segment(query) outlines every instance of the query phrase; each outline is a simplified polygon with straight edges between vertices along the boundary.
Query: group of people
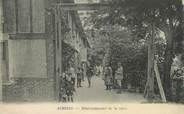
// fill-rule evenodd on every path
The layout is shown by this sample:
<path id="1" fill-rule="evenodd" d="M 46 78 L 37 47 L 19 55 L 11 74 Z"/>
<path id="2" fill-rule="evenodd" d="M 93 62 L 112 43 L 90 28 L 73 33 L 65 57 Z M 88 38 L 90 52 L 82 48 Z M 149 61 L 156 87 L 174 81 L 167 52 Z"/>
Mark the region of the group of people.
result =
<path id="1" fill-rule="evenodd" d="M 60 94 L 60 101 L 65 102 L 73 102 L 73 98 L 74 92 L 76 92 L 75 88 L 76 82 L 77 79 L 77 87 L 82 87 L 81 83 L 82 81 L 83 79 L 84 81 L 83 73 L 83 69 L 79 67 L 78 68 L 76 73 L 76 69 L 75 71 L 74 67 L 70 66 L 68 70 L 64 72 L 63 73 L 61 77 L 60 78 L 60 89 L 61 87 Z"/>
<path id="2" fill-rule="evenodd" d="M 184 61 L 184 57 L 181 53 L 181 55 L 176 56 L 173 61 L 173 63 L 171 67 L 171 73 L 172 85 L 172 89 L 174 92 L 172 93 L 175 93 L 175 100 L 176 102 L 180 102 L 180 100 L 181 100 L 184 93 L 183 94 L 184 88 L 184 66 L 183 59 Z"/>
<path id="3" fill-rule="evenodd" d="M 121 64 L 122 63 L 118 63 L 118 67 L 115 72 L 115 76 L 113 77 L 112 69 L 110 65 L 108 64 L 106 64 L 106 65 L 103 72 L 103 79 L 105 83 L 106 89 L 106 90 L 110 90 L 114 87 L 118 88 L 118 89 L 117 93 L 121 93 L 122 87 L 123 73 L 123 68 Z"/>
<path id="4" fill-rule="evenodd" d="M 71 66 L 64 72 L 63 73 L 60 77 L 60 95 L 59 93 L 60 101 L 63 102 L 73 102 L 74 100 L 73 95 L 74 97 L 74 92 L 76 92 L 75 85 L 78 88 L 82 87 L 82 81 L 84 81 L 84 70 L 80 67 L 79 66 L 76 70 L 73 66 L 69 65 Z M 103 74 L 102 72 L 104 83 L 105 81 L 106 90 L 111 90 L 116 84 L 116 88 L 118 88 L 118 89 L 117 93 L 121 93 L 122 84 L 123 76 L 123 68 L 121 64 L 122 63 L 118 63 L 118 67 L 116 71 L 115 72 L 115 76 L 113 77 L 112 69 L 110 65 L 108 64 L 107 63 L 103 70 Z M 88 65 L 87 66 L 86 77 L 88 84 L 88 88 L 92 87 L 91 86 L 91 80 L 93 75 L 95 75 L 94 72 L 94 68 L 92 66 Z"/>
<path id="5" fill-rule="evenodd" d="M 60 88 L 59 97 L 61 102 L 72 102 L 74 101 L 73 96 L 74 96 L 74 92 L 76 92 L 75 85 L 78 88 L 82 87 L 82 81 L 84 81 L 84 72 L 83 68 L 79 67 L 76 70 L 71 64 L 69 68 L 69 69 L 64 72 L 63 73 L 60 77 Z M 87 69 L 87 75 L 86 75 L 88 83 L 88 87 L 91 87 L 91 79 L 93 74 L 93 70 L 92 67 L 88 66 Z"/>
<path id="6" fill-rule="evenodd" d="M 73 97 L 75 90 L 76 92 L 74 85 L 75 81 L 74 83 L 73 76 L 72 78 L 70 73 L 63 73 L 61 77 L 60 78 L 60 88 L 59 97 L 61 102 L 68 102 L 66 101 L 71 102 L 73 102 Z"/>

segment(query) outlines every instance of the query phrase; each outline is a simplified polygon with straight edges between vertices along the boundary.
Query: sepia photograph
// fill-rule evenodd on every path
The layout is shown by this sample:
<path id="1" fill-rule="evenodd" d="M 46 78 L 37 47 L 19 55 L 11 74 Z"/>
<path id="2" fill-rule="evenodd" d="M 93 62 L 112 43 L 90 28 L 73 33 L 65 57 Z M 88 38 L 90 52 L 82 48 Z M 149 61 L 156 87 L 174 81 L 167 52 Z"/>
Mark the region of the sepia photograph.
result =
<path id="1" fill-rule="evenodd" d="M 55 107 L 57 111 L 81 111 L 85 110 L 89 111 L 112 111 L 117 110 L 121 111 L 138 109 L 137 105 L 133 106 L 135 104 L 141 105 L 139 111 L 144 112 L 141 108 L 143 106 L 153 105 L 154 111 L 158 111 L 157 109 L 163 109 L 164 114 L 176 113 L 180 114 L 184 113 L 184 16 L 184 0 L 0 0 L 0 113 L 5 114 L 24 114 L 26 103 L 28 109 L 34 111 L 29 107 L 40 104 L 40 110 L 48 109 Z M 151 107 L 147 107 L 147 112 L 153 113 Z M 114 104 L 123 104 L 125 105 L 112 105 Z M 23 110 L 20 113 L 17 109 Z M 76 105 L 78 104 L 87 104 L 85 105 Z M 99 107 L 94 104 L 100 104 Z M 162 112 L 153 112 L 157 114 Z M 168 108 L 160 108 L 164 106 Z M 130 106 L 125 104 L 131 104 Z"/>

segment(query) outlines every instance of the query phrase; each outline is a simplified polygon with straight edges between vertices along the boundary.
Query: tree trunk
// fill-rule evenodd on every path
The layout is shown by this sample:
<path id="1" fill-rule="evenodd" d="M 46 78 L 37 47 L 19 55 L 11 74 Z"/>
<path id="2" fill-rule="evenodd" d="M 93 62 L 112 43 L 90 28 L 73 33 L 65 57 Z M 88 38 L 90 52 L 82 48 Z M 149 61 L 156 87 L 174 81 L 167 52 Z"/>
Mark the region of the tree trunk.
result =
<path id="1" fill-rule="evenodd" d="M 164 90 L 166 95 L 166 99 L 169 100 L 171 100 L 172 95 L 171 86 L 171 77 L 170 75 L 171 67 L 173 60 L 173 41 L 172 32 L 168 32 L 166 35 L 167 40 L 167 44 L 165 52 L 165 56 L 164 67 L 164 73 L 163 82 Z"/>
<path id="2" fill-rule="evenodd" d="M 172 93 L 171 92 L 171 80 L 170 73 L 172 61 L 172 57 L 171 52 L 169 49 L 166 49 L 165 54 L 164 70 L 164 75 L 163 82 L 164 88 L 166 95 L 167 100 L 171 100 Z"/>

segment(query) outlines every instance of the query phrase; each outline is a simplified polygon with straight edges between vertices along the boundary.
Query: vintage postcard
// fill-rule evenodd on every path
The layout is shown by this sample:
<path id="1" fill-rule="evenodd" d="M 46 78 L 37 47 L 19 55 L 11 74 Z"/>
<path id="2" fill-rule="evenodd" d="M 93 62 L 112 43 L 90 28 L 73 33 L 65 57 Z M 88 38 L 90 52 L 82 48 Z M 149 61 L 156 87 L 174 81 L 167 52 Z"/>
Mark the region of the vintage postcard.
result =
<path id="1" fill-rule="evenodd" d="M 184 14 L 184 0 L 0 0 L 0 114 L 31 114 L 88 113 L 126 113 L 133 114 L 137 113 L 146 114 L 184 114 Z"/>

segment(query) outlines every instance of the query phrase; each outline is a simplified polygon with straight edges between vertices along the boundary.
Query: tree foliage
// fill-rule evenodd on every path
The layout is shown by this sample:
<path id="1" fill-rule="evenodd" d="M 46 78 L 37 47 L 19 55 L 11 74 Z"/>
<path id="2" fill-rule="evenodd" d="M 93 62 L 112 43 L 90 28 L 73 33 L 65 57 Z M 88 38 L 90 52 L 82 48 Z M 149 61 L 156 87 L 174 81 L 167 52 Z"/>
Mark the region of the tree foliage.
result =
<path id="1" fill-rule="evenodd" d="M 182 22 L 183 9 L 182 0 L 108 0 L 109 3 L 111 7 L 108 11 L 108 9 L 94 12 L 90 19 L 87 19 L 87 23 L 91 22 L 92 26 L 98 29 L 104 29 L 102 28 L 108 24 L 109 24 L 113 26 L 120 26 L 119 28 L 127 29 L 131 34 L 135 40 L 139 41 L 141 39 L 145 39 L 151 38 L 150 36 L 151 26 L 155 25 L 155 36 L 160 34 L 160 31 L 162 31 L 165 37 L 166 41 L 162 52 L 158 52 L 163 54 L 164 61 L 164 65 L 163 63 L 164 69 L 164 78 L 163 83 L 164 81 L 164 88 L 166 93 L 167 94 L 169 99 L 170 95 L 171 85 L 170 73 L 172 61 L 175 54 L 178 53 L 182 52 L 181 43 L 180 43 L 183 39 L 183 20 Z M 115 49 L 122 47 L 124 46 L 120 46 Z"/>

